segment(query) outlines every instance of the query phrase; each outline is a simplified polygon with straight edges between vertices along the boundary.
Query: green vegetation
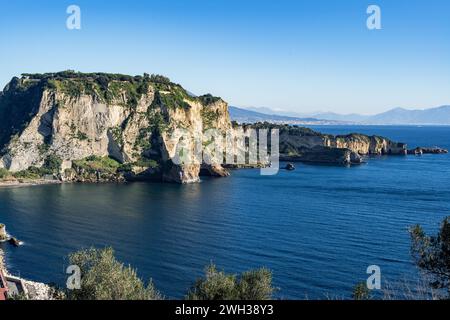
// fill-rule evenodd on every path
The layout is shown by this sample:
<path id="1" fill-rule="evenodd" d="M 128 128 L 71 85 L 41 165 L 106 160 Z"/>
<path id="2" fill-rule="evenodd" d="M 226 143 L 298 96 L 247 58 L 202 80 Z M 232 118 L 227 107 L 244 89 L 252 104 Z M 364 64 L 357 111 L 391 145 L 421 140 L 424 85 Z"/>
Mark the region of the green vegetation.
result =
<path id="1" fill-rule="evenodd" d="M 49 151 L 50 145 L 45 143 L 41 143 L 43 144 L 38 145 L 38 149 L 39 153 L 41 156 L 46 154 Z"/>
<path id="2" fill-rule="evenodd" d="M 41 179 L 43 176 L 47 175 L 58 174 L 61 169 L 62 159 L 53 154 L 47 156 L 42 167 L 30 166 L 28 169 L 16 172 L 12 174 L 14 178 L 18 179 L 33 180 Z"/>
<path id="3" fill-rule="evenodd" d="M 132 167 L 134 166 L 130 163 L 123 163 L 125 164 L 121 164 L 117 170 L 117 172 L 128 172 L 132 171 Z"/>
<path id="4" fill-rule="evenodd" d="M 371 298 L 370 290 L 367 288 L 367 284 L 363 282 L 362 282 L 358 284 L 354 287 L 354 288 L 352 296 L 354 300 L 370 300 Z"/>
<path id="5" fill-rule="evenodd" d="M 271 299 L 275 290 L 272 286 L 272 274 L 270 270 L 263 268 L 242 273 L 239 277 L 233 274 L 227 274 L 222 271 L 218 271 L 212 263 L 205 269 L 205 277 L 197 281 L 187 294 L 186 299 L 193 300 L 266 300 Z"/>
<path id="6" fill-rule="evenodd" d="M 149 83 L 145 81 L 137 82 L 123 82 L 113 81 L 108 84 L 110 85 L 103 88 L 103 97 L 106 102 L 111 103 L 112 101 L 120 99 L 123 94 L 127 99 L 126 106 L 136 107 L 142 95 L 146 93 L 148 89 Z"/>
<path id="7" fill-rule="evenodd" d="M 5 179 L 11 176 L 11 173 L 7 170 L 3 168 L 0 168 L 0 179 Z"/>
<path id="8" fill-rule="evenodd" d="M 167 105 L 186 107 L 181 102 L 181 97 L 189 97 L 184 89 L 179 85 L 172 83 L 169 78 L 159 75 L 132 76 L 120 74 L 96 73 L 82 73 L 69 70 L 64 72 L 37 74 L 21 74 L 27 82 L 33 82 L 43 83 L 43 87 L 50 89 L 57 90 L 73 97 L 78 97 L 83 94 L 93 95 L 102 101 L 109 103 L 115 101 L 119 103 L 124 98 L 127 100 L 122 102 L 125 106 L 135 108 L 143 94 L 147 93 L 150 84 L 158 91 L 169 91 L 173 96 L 166 99 Z"/>
<path id="9" fill-rule="evenodd" d="M 152 128 L 147 127 L 145 128 L 141 128 L 139 131 L 138 137 L 136 139 L 134 146 L 134 150 L 147 150 L 151 148 L 151 144 L 150 140 L 151 136 Z"/>
<path id="10" fill-rule="evenodd" d="M 81 271 L 81 289 L 75 290 L 68 290 L 67 294 L 67 298 L 71 300 L 155 300 L 162 299 L 161 294 L 156 290 L 151 281 L 145 286 L 143 281 L 138 276 L 136 270 L 116 260 L 113 249 L 109 248 L 101 250 L 92 248 L 72 253 L 69 257 L 69 261 L 71 265 L 77 265 Z"/>
<path id="11" fill-rule="evenodd" d="M 84 159 L 73 161 L 73 166 L 84 170 L 89 173 L 105 172 L 106 173 L 116 173 L 121 164 L 115 160 L 109 157 L 90 156 Z"/>
<path id="12" fill-rule="evenodd" d="M 220 97 L 216 97 L 210 94 L 207 94 L 203 95 L 198 97 L 198 98 L 201 102 L 204 105 L 208 105 L 216 102 L 221 100 L 221 98 Z"/>
<path id="13" fill-rule="evenodd" d="M 266 130 L 278 129 L 281 136 L 283 134 L 287 134 L 290 136 L 322 136 L 322 134 L 311 129 L 305 127 L 301 127 L 296 125 L 280 124 L 275 124 L 267 122 L 260 122 L 252 124 L 242 124 L 242 128 L 246 129 L 250 128 L 259 130 L 260 129 L 268 129 Z"/>
<path id="14" fill-rule="evenodd" d="M 126 101 L 121 102 L 126 106 L 134 108 L 143 94 L 147 93 L 149 86 L 154 86 L 159 103 L 171 108 L 188 108 L 189 104 L 184 101 L 197 99 L 203 103 L 210 103 L 221 99 L 208 95 L 196 98 L 190 95 L 178 84 L 172 83 L 169 78 L 159 75 L 154 75 L 144 74 L 144 76 L 132 76 L 120 74 L 96 73 L 82 73 L 69 70 L 64 72 L 37 74 L 22 74 L 27 83 L 42 83 L 45 88 L 57 90 L 70 96 L 77 97 L 83 94 L 92 95 L 107 103 L 114 101 L 119 102 L 125 97 Z"/>
<path id="15" fill-rule="evenodd" d="M 18 179 L 32 180 L 36 180 L 41 178 L 45 175 L 49 173 L 45 168 L 40 168 L 33 166 L 32 166 L 27 169 L 13 173 L 13 176 Z"/>
<path id="16" fill-rule="evenodd" d="M 160 112 L 155 112 L 151 109 L 147 114 L 147 118 L 149 122 L 149 127 L 152 133 L 158 133 L 160 134 L 165 132 L 168 128 L 168 123 Z"/>
<path id="17" fill-rule="evenodd" d="M 409 230 L 411 239 L 411 254 L 417 266 L 422 272 L 422 276 L 419 282 L 412 283 L 398 283 L 394 286 L 390 285 L 383 289 L 384 293 L 384 300 L 400 299 L 403 300 L 420 300 L 439 299 L 448 300 L 450 297 L 450 217 L 446 217 L 442 222 L 439 230 L 436 235 L 431 236 L 426 234 L 423 228 L 419 225 L 412 226 Z M 359 283 L 354 289 L 352 297 L 356 300 L 365 300 L 373 298 L 365 283 Z"/>
<path id="18" fill-rule="evenodd" d="M 218 120 L 220 115 L 218 110 L 212 110 L 207 107 L 203 107 L 201 111 L 201 115 L 203 122 L 204 129 L 208 129 L 214 126 L 214 123 Z"/>
<path id="19" fill-rule="evenodd" d="M 428 236 L 420 225 L 416 225 L 410 229 L 411 241 L 412 241 L 411 250 L 414 259 L 417 265 L 424 273 L 428 281 L 431 288 L 438 290 L 442 299 L 450 299 L 450 216 L 444 219 L 436 236 Z"/>
<path id="20" fill-rule="evenodd" d="M 142 158 L 141 159 L 133 163 L 132 165 L 135 166 L 148 168 L 152 168 L 155 169 L 159 167 L 159 166 L 158 162 L 152 159 Z"/>
<path id="21" fill-rule="evenodd" d="M 81 280 L 79 289 L 61 289 L 51 285 L 51 297 L 56 300 L 159 300 L 164 299 L 163 295 L 156 289 L 151 280 L 145 285 L 144 281 L 138 276 L 137 271 L 130 266 L 125 265 L 116 259 L 112 248 L 105 248 L 101 249 L 91 248 L 68 254 L 68 264 L 80 267 Z M 272 275 L 270 271 L 264 268 L 242 273 L 239 279 L 234 275 L 230 275 L 217 271 L 214 265 L 206 267 L 206 278 L 198 280 L 188 293 L 185 299 L 202 300 L 227 300 L 231 299 L 248 300 L 264 300 L 271 299 L 274 291 L 272 284 Z M 16 300 L 28 300 L 26 296 L 10 297 Z"/>
<path id="22" fill-rule="evenodd" d="M 117 126 L 115 127 L 110 129 L 111 134 L 114 140 L 119 146 L 120 147 L 122 147 L 124 143 L 123 140 L 123 130 L 121 126 Z"/>
<path id="23" fill-rule="evenodd" d="M 168 79 L 161 76 L 153 75 L 149 77 L 137 76 L 133 76 L 121 74 L 103 73 L 99 72 L 95 73 L 86 73 L 78 72 L 71 70 L 67 70 L 61 72 L 37 74 L 23 73 L 22 77 L 35 80 L 56 80 L 75 79 L 94 80 L 98 82 L 99 84 L 104 85 L 108 82 L 113 81 L 122 81 L 137 82 L 145 80 L 149 80 L 152 81 L 156 79 L 160 80 L 164 78 L 164 79 Z"/>
<path id="24" fill-rule="evenodd" d="M 178 85 L 168 87 L 166 92 L 166 90 L 157 91 L 155 98 L 159 106 L 165 106 L 173 109 L 180 108 L 189 109 L 190 105 L 184 100 L 193 100 L 182 87 Z"/>
<path id="25" fill-rule="evenodd" d="M 61 169 L 62 162 L 61 158 L 60 158 L 55 155 L 49 155 L 45 160 L 44 162 L 43 169 L 47 171 L 49 173 L 48 174 L 61 172 L 60 171 Z"/>
<path id="26" fill-rule="evenodd" d="M 75 136 L 75 138 L 81 141 L 89 140 L 88 139 L 88 138 L 87 134 L 84 133 L 80 131 L 79 130 Z"/>

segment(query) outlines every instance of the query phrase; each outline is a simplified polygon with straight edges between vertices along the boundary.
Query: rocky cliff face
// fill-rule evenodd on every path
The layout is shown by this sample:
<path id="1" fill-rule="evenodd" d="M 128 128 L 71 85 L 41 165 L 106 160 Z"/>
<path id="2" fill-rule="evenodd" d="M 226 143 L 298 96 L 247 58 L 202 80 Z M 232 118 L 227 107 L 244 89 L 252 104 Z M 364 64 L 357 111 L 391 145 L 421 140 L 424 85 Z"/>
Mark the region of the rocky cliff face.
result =
<path id="1" fill-rule="evenodd" d="M 325 146 L 336 148 L 346 148 L 360 155 L 405 155 L 407 152 L 407 148 L 406 144 L 394 142 L 386 138 L 379 136 L 369 136 L 355 133 L 355 134 L 332 136 L 326 134 L 324 141 Z"/>
<path id="2" fill-rule="evenodd" d="M 0 113 L 2 120 L 0 131 L 2 153 L 0 166 L 14 172 L 25 170 L 31 167 L 44 167 L 49 158 L 59 160 L 64 179 L 80 179 L 80 175 L 90 180 L 86 170 L 81 174 L 82 169 L 75 163 L 89 157 L 110 157 L 122 164 L 126 164 L 136 178 L 142 174 L 166 181 L 181 182 L 190 182 L 198 180 L 202 163 L 183 165 L 176 165 L 170 161 L 176 150 L 171 134 L 176 129 L 183 129 L 188 134 L 194 136 L 209 127 L 227 131 L 231 126 L 226 103 L 221 99 L 210 96 L 192 97 L 180 86 L 161 76 L 132 77 L 116 75 L 64 73 L 57 74 L 27 75 L 20 79 L 16 78 L 6 87 L 0 98 Z M 204 172 L 214 175 L 226 175 L 226 171 L 217 164 L 204 166 Z"/>
<path id="3" fill-rule="evenodd" d="M 267 123 L 260 123 L 252 125 L 244 125 L 244 127 L 260 129 L 265 128 L 278 129 L 280 133 L 280 156 L 281 160 L 290 161 L 297 161 L 336 164 L 356 164 L 362 162 L 362 156 L 375 155 L 407 155 L 407 144 L 394 142 L 386 138 L 378 136 L 369 136 L 361 134 L 337 135 L 337 136 L 322 134 L 308 128 L 285 125 L 275 125 Z"/>

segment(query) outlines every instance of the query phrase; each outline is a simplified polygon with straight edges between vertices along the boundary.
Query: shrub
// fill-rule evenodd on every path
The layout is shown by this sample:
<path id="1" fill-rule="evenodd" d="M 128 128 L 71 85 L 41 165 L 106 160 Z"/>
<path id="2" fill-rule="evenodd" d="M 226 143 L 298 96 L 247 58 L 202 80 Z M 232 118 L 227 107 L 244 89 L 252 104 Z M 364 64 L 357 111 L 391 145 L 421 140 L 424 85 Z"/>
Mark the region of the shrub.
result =
<path id="1" fill-rule="evenodd" d="M 78 251 L 69 255 L 69 261 L 71 265 L 77 265 L 81 271 L 81 289 L 68 291 L 67 298 L 71 300 L 155 300 L 162 299 L 161 295 L 154 287 L 151 281 L 146 287 L 143 282 L 137 275 L 136 271 L 129 266 L 128 267 L 114 258 L 114 252 L 112 248 L 106 248 L 101 250 L 92 248 L 91 249 Z"/>
<path id="2" fill-rule="evenodd" d="M 160 167 L 159 166 L 158 162 L 152 159 L 148 159 L 143 157 L 132 164 L 134 165 L 134 166 L 150 168 L 154 168 L 153 169 Z"/>
<path id="3" fill-rule="evenodd" d="M 23 179 L 34 180 L 42 178 L 45 174 L 49 174 L 48 170 L 44 168 L 40 168 L 33 166 L 32 166 L 27 169 L 13 173 L 13 176 L 18 179 Z"/>
<path id="4" fill-rule="evenodd" d="M 361 282 L 354 287 L 352 296 L 354 300 L 367 300 L 371 299 L 371 295 L 366 283 L 362 282 Z"/>
<path id="5" fill-rule="evenodd" d="M 9 171 L 3 168 L 0 168 L 0 179 L 4 179 L 9 177 L 11 175 Z"/>
<path id="6" fill-rule="evenodd" d="M 411 241 L 412 239 L 411 251 L 414 259 L 417 265 L 425 274 L 428 278 L 431 287 L 442 291 L 443 297 L 447 299 L 450 298 L 450 217 L 446 217 L 441 224 L 440 230 L 436 236 L 428 236 L 420 225 L 416 225 L 410 229 Z"/>
<path id="7" fill-rule="evenodd" d="M 50 155 L 45 159 L 43 168 L 46 172 L 46 174 L 58 173 L 61 169 L 62 161 L 58 156 L 54 155 Z"/>
<path id="8" fill-rule="evenodd" d="M 271 271 L 265 268 L 245 272 L 238 277 L 232 274 L 227 274 L 222 271 L 218 271 L 214 265 L 210 264 L 205 270 L 205 277 L 196 281 L 194 285 L 189 291 L 186 297 L 189 300 L 266 300 L 271 299 L 274 291 L 272 284 L 272 275 Z"/>
<path id="9" fill-rule="evenodd" d="M 90 172 L 105 171 L 103 172 L 115 173 L 120 166 L 120 163 L 113 159 L 108 157 L 90 156 L 81 160 L 73 161 L 74 167 L 78 167 Z"/>
<path id="10" fill-rule="evenodd" d="M 271 299 L 274 289 L 272 286 L 272 272 L 268 269 L 262 268 L 260 269 L 247 271 L 242 274 L 240 281 L 238 284 L 239 294 L 239 299 L 244 300 L 266 300 Z"/>
<path id="11" fill-rule="evenodd" d="M 216 102 L 222 99 L 220 97 L 216 97 L 210 94 L 206 94 L 199 97 L 198 98 L 202 103 L 204 105 L 208 105 Z"/>

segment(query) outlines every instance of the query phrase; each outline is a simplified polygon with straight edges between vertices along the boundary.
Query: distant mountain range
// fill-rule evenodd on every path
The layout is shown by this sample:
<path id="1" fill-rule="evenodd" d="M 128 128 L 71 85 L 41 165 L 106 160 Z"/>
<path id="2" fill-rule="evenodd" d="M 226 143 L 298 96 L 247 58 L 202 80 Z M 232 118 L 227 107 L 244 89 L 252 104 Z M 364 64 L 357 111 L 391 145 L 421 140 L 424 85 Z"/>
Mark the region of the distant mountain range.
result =
<path id="1" fill-rule="evenodd" d="M 276 114 L 276 111 L 272 111 L 269 109 L 265 108 L 267 113 L 259 112 L 247 109 L 229 106 L 229 113 L 232 120 L 241 123 L 269 122 L 273 123 L 282 124 L 280 123 L 289 124 L 295 124 L 299 125 L 316 124 L 318 125 L 323 124 L 344 124 L 343 121 L 328 120 L 324 120 L 311 117 L 295 117 L 283 115 Z"/>
<path id="2" fill-rule="evenodd" d="M 267 121 L 292 123 L 305 124 L 365 124 L 408 125 L 450 125 L 450 105 L 433 108 L 420 110 L 410 110 L 402 108 L 395 108 L 383 113 L 372 115 L 348 114 L 340 114 L 329 112 L 321 112 L 305 114 L 292 112 L 278 111 L 267 108 L 251 108 L 241 109 L 243 108 L 230 107 L 230 114 L 233 120 L 240 122 L 248 122 Z"/>

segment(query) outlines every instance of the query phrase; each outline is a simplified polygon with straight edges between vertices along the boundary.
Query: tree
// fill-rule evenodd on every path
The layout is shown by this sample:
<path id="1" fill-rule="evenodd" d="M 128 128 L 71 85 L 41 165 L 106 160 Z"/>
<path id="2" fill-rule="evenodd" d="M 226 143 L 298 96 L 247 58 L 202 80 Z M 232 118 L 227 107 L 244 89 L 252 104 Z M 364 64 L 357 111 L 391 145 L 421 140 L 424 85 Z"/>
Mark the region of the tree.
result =
<path id="1" fill-rule="evenodd" d="M 44 163 L 43 168 L 45 168 L 48 174 L 54 173 L 58 173 L 61 169 L 62 162 L 61 158 L 60 158 L 55 155 L 50 155 L 45 159 Z"/>
<path id="2" fill-rule="evenodd" d="M 67 298 L 73 300 L 155 300 L 162 299 L 161 295 L 154 287 L 151 280 L 146 288 L 142 280 L 138 278 L 136 271 L 129 266 L 127 267 L 115 259 L 113 248 L 98 249 L 92 248 L 91 249 L 78 251 L 69 255 L 69 260 L 71 265 L 77 265 L 81 271 L 81 289 L 68 290 L 67 294 Z"/>
<path id="3" fill-rule="evenodd" d="M 4 179 L 9 177 L 11 175 L 9 171 L 3 168 L 0 168 L 0 179 Z"/>
<path id="4" fill-rule="evenodd" d="M 446 298 L 450 298 L 450 217 L 446 217 L 442 222 L 438 234 L 435 236 L 428 236 L 420 225 L 416 225 L 410 229 L 411 241 L 412 239 L 411 251 L 417 265 L 425 274 L 428 277 L 431 287 L 445 292 Z"/>
<path id="5" fill-rule="evenodd" d="M 171 82 L 169 78 L 161 75 L 156 74 L 152 74 L 150 77 L 150 81 L 157 83 L 168 84 L 172 83 Z"/>
<path id="6" fill-rule="evenodd" d="M 271 271 L 265 268 L 244 272 L 238 277 L 233 274 L 227 274 L 223 271 L 218 271 L 214 264 L 211 264 L 205 268 L 205 277 L 197 280 L 186 296 L 187 300 L 267 300 L 271 299 L 274 291 L 272 284 L 272 275 Z"/>

